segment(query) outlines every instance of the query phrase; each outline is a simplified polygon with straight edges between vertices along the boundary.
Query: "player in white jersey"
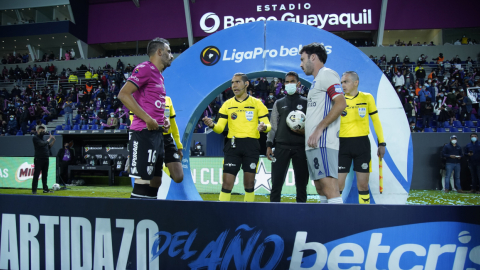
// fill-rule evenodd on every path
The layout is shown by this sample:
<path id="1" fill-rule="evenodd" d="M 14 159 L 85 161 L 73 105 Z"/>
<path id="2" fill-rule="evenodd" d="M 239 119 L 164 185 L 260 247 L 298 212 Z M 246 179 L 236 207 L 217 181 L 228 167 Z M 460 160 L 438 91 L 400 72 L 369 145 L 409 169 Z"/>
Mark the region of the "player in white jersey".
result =
<path id="1" fill-rule="evenodd" d="M 301 48 L 301 67 L 306 75 L 312 75 L 315 77 L 307 97 L 308 101 L 307 105 L 305 131 L 306 147 L 306 153 L 310 177 L 314 182 L 317 191 L 321 197 L 321 202 L 336 203 L 343 203 L 339 192 L 338 181 L 338 160 L 339 142 L 340 116 L 346 107 L 346 102 L 341 85 L 339 75 L 334 71 L 324 66 L 327 59 L 327 55 L 324 45 L 317 43 L 312 43 Z"/>

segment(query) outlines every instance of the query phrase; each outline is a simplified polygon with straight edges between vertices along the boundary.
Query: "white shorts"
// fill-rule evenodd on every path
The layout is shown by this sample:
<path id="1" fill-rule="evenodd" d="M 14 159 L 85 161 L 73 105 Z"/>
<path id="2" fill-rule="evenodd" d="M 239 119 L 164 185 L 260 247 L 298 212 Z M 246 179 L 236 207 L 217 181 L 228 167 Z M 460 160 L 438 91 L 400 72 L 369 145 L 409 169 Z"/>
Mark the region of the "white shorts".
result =
<path id="1" fill-rule="evenodd" d="M 312 180 L 318 180 L 323 178 L 328 177 L 338 178 L 338 157 L 339 151 L 333 149 L 323 147 L 307 150 L 306 151 L 307 160 L 310 178 Z"/>

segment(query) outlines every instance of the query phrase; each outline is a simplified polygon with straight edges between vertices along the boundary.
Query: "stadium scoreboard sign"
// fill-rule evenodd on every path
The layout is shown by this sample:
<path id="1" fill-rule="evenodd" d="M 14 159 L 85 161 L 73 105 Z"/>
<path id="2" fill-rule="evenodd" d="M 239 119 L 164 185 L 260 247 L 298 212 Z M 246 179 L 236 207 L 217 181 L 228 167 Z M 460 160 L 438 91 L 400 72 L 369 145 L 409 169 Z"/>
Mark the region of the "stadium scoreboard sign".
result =
<path id="1" fill-rule="evenodd" d="M 288 21 L 316 27 L 322 29 L 331 31 L 372 30 L 377 30 L 379 21 L 381 1 L 372 0 L 352 2 L 347 5 L 330 4 L 326 2 L 310 1 L 305 1 L 293 3 L 283 0 L 261 4 L 258 1 L 248 0 L 238 4 L 233 10 L 230 2 L 218 1 L 214 4 L 202 1 L 191 4 L 191 10 L 194 34 L 196 36 L 203 36 L 238 25 L 258 21 Z"/>
<path id="2" fill-rule="evenodd" d="M 426 269 L 480 269 L 480 217 L 472 214 L 480 211 L 480 206 L 384 206 L 259 203 L 239 203 L 87 198 L 68 197 L 11 195 L 0 195 L 0 269 L 223 269 Z M 358 226 L 352 225 L 352 218 L 364 220 Z M 67 205 L 70 207 L 45 207 L 45 205 Z"/>

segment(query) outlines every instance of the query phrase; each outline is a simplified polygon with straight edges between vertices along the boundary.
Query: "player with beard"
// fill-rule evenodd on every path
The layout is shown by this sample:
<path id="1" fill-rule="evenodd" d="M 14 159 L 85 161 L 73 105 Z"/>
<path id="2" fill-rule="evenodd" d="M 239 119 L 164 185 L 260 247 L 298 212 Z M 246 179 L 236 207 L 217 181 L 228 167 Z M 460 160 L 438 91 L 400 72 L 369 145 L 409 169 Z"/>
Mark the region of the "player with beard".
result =
<path id="1" fill-rule="evenodd" d="M 173 58 L 169 44 L 167 40 L 160 38 L 155 38 L 147 45 L 147 53 L 149 57 L 149 61 L 138 64 L 117 96 L 127 108 L 134 114 L 133 121 L 130 127 L 129 140 L 130 168 L 130 177 L 135 177 L 135 182 L 131 198 L 145 198 L 156 199 L 161 180 L 163 161 L 164 146 L 163 141 L 163 132 L 168 130 L 168 121 L 164 115 L 166 94 L 162 72 L 171 65 Z"/>
<path id="2" fill-rule="evenodd" d="M 306 153 L 310 177 L 314 182 L 317 191 L 321 197 L 321 202 L 336 203 L 343 203 L 342 199 L 339 192 L 338 177 L 338 162 L 339 144 L 340 116 L 346 107 L 346 103 L 340 83 L 340 78 L 337 72 L 324 66 L 327 59 L 327 53 L 325 48 L 322 44 L 316 43 L 312 43 L 303 47 L 300 52 L 301 56 L 301 67 L 306 75 L 313 75 L 314 79 L 307 98 L 307 105 L 305 129 Z"/>
<path id="3" fill-rule="evenodd" d="M 230 201 L 232 191 L 236 176 L 241 167 L 244 172 L 244 184 L 245 194 L 244 201 L 252 203 L 255 199 L 254 190 L 255 176 L 260 154 L 259 132 L 269 132 L 271 128 L 268 116 L 268 110 L 261 100 L 248 95 L 247 88 L 250 83 L 247 76 L 243 73 L 235 73 L 231 82 L 231 87 L 235 96 L 227 100 L 220 109 L 218 123 L 214 123 L 211 118 L 205 117 L 202 119 L 207 126 L 213 129 L 213 131 L 219 134 L 223 132 L 227 122 L 229 130 L 227 136 L 228 140 L 224 148 L 223 182 L 221 192 L 219 198 L 220 201 Z"/>

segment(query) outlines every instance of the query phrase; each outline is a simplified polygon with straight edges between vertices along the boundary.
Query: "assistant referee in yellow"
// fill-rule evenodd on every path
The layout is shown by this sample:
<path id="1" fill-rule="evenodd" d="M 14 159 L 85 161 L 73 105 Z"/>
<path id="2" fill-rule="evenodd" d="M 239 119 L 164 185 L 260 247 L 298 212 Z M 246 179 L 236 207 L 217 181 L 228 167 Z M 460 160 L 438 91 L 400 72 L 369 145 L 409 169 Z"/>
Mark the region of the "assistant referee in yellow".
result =
<path id="1" fill-rule="evenodd" d="M 268 110 L 264 104 L 258 99 L 248 95 L 247 90 L 249 83 L 248 77 L 243 73 L 235 73 L 231 82 L 231 88 L 235 96 L 226 101 L 220 109 L 218 123 L 214 123 L 210 118 L 206 117 L 202 119 L 207 126 L 211 128 L 217 133 L 222 133 L 227 123 L 229 130 L 227 136 L 228 140 L 224 148 L 223 180 L 222 189 L 219 198 L 220 201 L 230 201 L 231 194 L 236 176 L 241 167 L 244 173 L 244 184 L 245 194 L 244 201 L 251 202 L 255 201 L 254 188 L 255 177 L 260 153 L 260 143 L 259 145 L 260 132 L 270 132 L 271 126 L 268 117 Z"/>
<path id="2" fill-rule="evenodd" d="M 342 87 L 344 91 L 347 107 L 341 115 L 339 159 L 338 164 L 339 168 L 338 172 L 339 186 L 340 193 L 344 188 L 346 178 L 349 172 L 352 161 L 354 165 L 353 169 L 356 173 L 357 179 L 357 185 L 359 196 L 359 204 L 370 204 L 369 185 L 369 177 L 371 170 L 371 149 L 369 137 L 369 115 L 372 121 L 378 140 L 379 146 L 377 152 L 377 156 L 383 158 L 386 145 L 380 120 L 373 96 L 371 94 L 358 91 L 359 81 L 359 77 L 357 73 L 353 71 L 348 71 L 343 74 L 341 81 Z"/>

